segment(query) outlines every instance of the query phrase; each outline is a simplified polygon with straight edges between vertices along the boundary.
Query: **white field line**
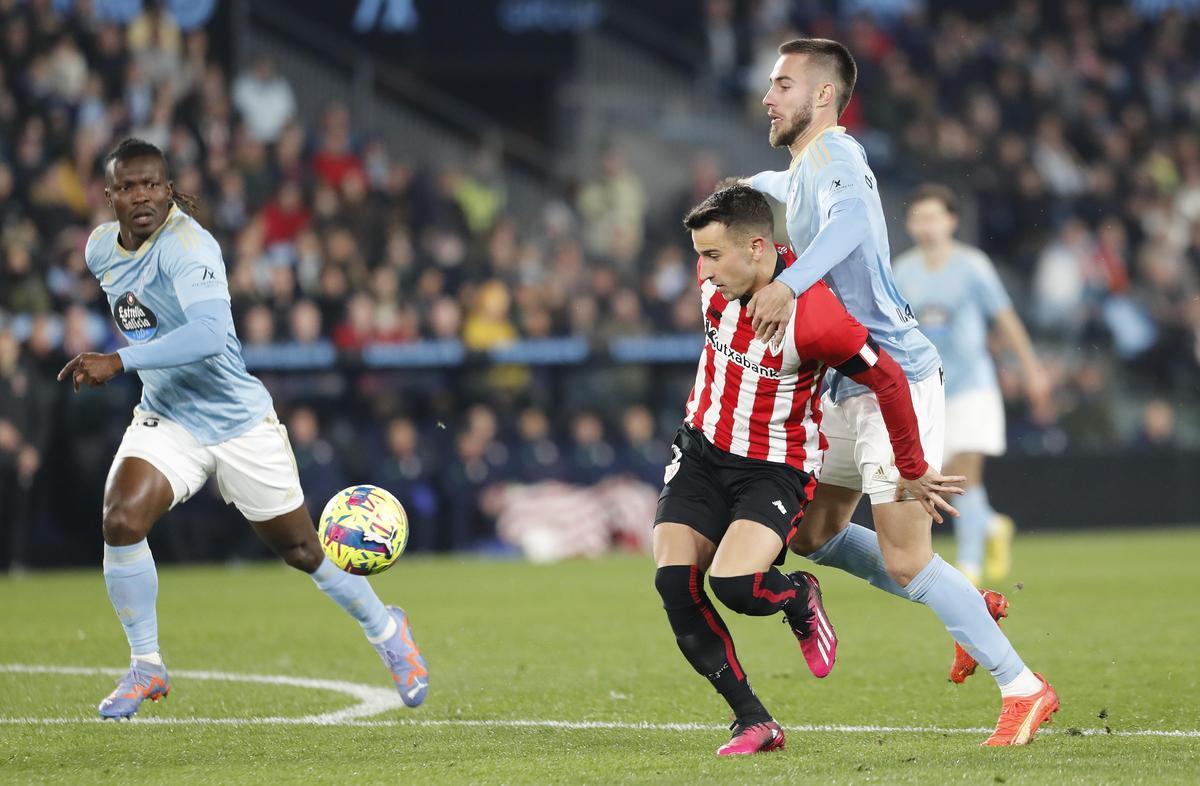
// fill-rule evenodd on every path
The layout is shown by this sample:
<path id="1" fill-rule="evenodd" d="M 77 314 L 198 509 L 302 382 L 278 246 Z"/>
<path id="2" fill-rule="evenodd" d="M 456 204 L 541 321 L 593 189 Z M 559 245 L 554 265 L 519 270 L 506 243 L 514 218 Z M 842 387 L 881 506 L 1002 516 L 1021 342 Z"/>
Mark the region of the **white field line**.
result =
<path id="1" fill-rule="evenodd" d="M 403 706 L 397 694 L 391 690 L 349 682 L 275 675 L 259 675 L 209 671 L 172 671 L 173 676 L 191 679 L 268 684 L 338 692 L 358 700 L 357 704 L 344 709 L 315 715 L 283 717 L 247 717 L 223 718 L 142 716 L 126 722 L 135 725 L 255 726 L 260 725 L 334 726 L 364 728 L 425 727 L 529 728 L 569 730 L 695 731 L 724 731 L 726 726 L 697 723 L 666 723 L 607 721 L 574 721 L 527 719 L 428 719 L 362 720 Z M 991 728 L 954 728 L 927 726 L 845 725 L 840 724 L 802 725 L 782 723 L 787 731 L 803 733 L 944 734 L 988 734 Z M 51 674 L 78 676 L 121 676 L 123 669 L 0 664 L 0 673 Z M 96 716 L 84 716 L 49 718 L 0 716 L 0 725 L 46 726 L 113 723 Z M 1089 728 L 1076 732 L 1084 736 L 1149 737 L 1200 738 L 1200 730 L 1112 730 Z M 1043 729 L 1040 733 L 1066 733 L 1062 730 Z"/>

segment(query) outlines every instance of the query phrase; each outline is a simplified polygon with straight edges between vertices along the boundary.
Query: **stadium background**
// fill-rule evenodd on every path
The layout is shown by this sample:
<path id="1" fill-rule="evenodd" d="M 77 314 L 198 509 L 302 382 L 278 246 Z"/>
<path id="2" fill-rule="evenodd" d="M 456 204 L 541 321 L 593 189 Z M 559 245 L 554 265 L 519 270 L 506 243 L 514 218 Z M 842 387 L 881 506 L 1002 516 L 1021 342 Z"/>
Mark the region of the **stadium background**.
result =
<path id="1" fill-rule="evenodd" d="M 780 1 L 485 0 L 464 15 L 455 3 L 366 0 L 357 3 L 169 2 L 162 9 L 133 0 L 0 2 L 0 565 L 97 564 L 103 479 L 140 387 L 133 374 L 76 396 L 53 376 L 74 353 L 117 348 L 120 342 L 81 252 L 91 226 L 111 218 L 103 203 L 100 158 L 115 140 L 132 133 L 167 149 L 177 187 L 201 197 L 200 221 L 222 242 L 246 361 L 267 384 L 291 433 L 310 508 L 349 482 L 375 482 L 396 491 L 413 517 L 413 549 L 511 551 L 495 537 L 499 483 L 560 480 L 581 488 L 619 477 L 632 497 L 657 489 L 669 435 L 681 415 L 699 344 L 690 250 L 678 217 L 723 177 L 783 166 L 785 153 L 769 150 L 760 99 L 776 43 L 801 32 L 843 39 L 859 59 L 861 83 L 843 121 L 866 147 L 884 192 L 894 252 L 909 245 L 901 222 L 906 191 L 929 178 L 952 184 L 966 205 L 961 236 L 991 254 L 1037 342 L 1056 389 L 1057 419 L 1036 423 L 1026 411 L 1016 370 L 1002 367 L 1011 453 L 988 466 L 992 501 L 1024 530 L 1188 522 L 1196 515 L 1189 488 L 1200 470 L 1200 138 L 1200 28 L 1190 2 L 959 3 L 911 0 L 799 3 Z M 213 488 L 169 516 L 152 538 L 158 560 L 250 559 L 265 552 Z"/>

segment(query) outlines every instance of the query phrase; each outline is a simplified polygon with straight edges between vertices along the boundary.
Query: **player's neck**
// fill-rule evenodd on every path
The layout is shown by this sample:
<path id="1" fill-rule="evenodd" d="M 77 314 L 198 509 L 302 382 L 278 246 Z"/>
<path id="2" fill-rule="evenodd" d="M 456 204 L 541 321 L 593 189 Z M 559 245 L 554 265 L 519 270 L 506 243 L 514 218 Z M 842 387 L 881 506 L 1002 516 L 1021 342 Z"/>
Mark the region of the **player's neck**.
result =
<path id="1" fill-rule="evenodd" d="M 123 225 L 119 225 L 118 238 L 117 242 L 123 249 L 129 252 L 135 252 L 148 240 L 153 237 L 166 222 L 164 217 L 164 221 L 144 235 L 139 235 L 135 234 L 132 228 Z"/>
<path id="2" fill-rule="evenodd" d="M 948 263 L 954 247 L 954 240 L 947 241 L 920 247 L 927 267 L 934 269 L 939 269 L 943 267 Z"/>
<path id="3" fill-rule="evenodd" d="M 771 253 L 769 258 L 765 255 L 758 263 L 758 267 L 754 283 L 743 298 L 748 299 L 768 285 L 775 279 L 778 266 L 778 253 Z"/>
<path id="4" fill-rule="evenodd" d="M 809 144 L 815 139 L 829 129 L 836 125 L 836 118 L 825 118 L 819 121 L 815 117 L 813 122 L 808 129 L 789 146 L 789 151 L 793 159 L 802 154 Z"/>

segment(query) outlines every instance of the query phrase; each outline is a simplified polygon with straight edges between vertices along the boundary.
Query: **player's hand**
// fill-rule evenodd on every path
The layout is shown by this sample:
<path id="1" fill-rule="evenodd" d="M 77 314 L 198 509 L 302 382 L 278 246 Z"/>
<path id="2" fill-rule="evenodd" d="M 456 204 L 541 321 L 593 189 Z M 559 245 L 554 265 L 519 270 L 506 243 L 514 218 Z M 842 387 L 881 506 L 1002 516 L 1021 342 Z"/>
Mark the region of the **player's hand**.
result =
<path id="1" fill-rule="evenodd" d="M 774 347 L 782 345 L 785 331 L 795 305 L 796 297 L 790 287 L 780 281 L 773 281 L 754 295 L 747 305 L 747 314 L 750 318 L 756 336 L 759 340 L 770 344 Z"/>
<path id="2" fill-rule="evenodd" d="M 124 370 L 123 363 L 118 353 L 105 354 L 88 352 L 80 354 L 67 363 L 57 376 L 57 380 L 61 382 L 70 375 L 75 392 L 79 391 L 83 383 L 91 387 L 99 387 Z"/>
<path id="3" fill-rule="evenodd" d="M 919 501 L 936 523 L 940 524 L 945 522 L 938 508 L 957 518 L 958 512 L 942 495 L 964 495 L 964 489 L 959 485 L 966 482 L 965 476 L 944 476 L 931 466 L 920 478 L 909 480 L 902 477 L 897 484 L 896 502 L 910 497 Z"/>
<path id="4" fill-rule="evenodd" d="M 1053 400 L 1053 390 L 1051 385 L 1041 374 L 1028 377 L 1025 387 L 1026 395 L 1029 401 L 1031 417 L 1035 423 L 1045 426 L 1051 424 L 1055 420 L 1056 412 Z"/>

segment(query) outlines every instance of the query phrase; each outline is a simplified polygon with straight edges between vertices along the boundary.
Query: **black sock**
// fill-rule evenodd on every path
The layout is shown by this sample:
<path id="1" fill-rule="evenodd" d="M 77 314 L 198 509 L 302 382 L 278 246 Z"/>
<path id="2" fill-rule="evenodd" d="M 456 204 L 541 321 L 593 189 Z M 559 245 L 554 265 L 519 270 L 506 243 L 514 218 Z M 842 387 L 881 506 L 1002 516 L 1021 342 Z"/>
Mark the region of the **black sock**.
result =
<path id="1" fill-rule="evenodd" d="M 655 581 L 679 648 L 695 670 L 708 679 L 729 705 L 739 722 L 758 722 L 770 720 L 771 716 L 755 694 L 737 657 L 731 635 L 703 589 L 703 575 L 696 566 L 664 566 L 656 571 Z"/>
<path id="2" fill-rule="evenodd" d="M 772 566 L 768 571 L 732 577 L 709 577 L 714 593 L 722 603 L 735 612 L 755 616 L 768 616 L 782 611 L 788 618 L 789 623 L 799 624 L 807 620 L 809 613 L 807 606 L 807 587 L 797 584 L 790 578 Z"/>

